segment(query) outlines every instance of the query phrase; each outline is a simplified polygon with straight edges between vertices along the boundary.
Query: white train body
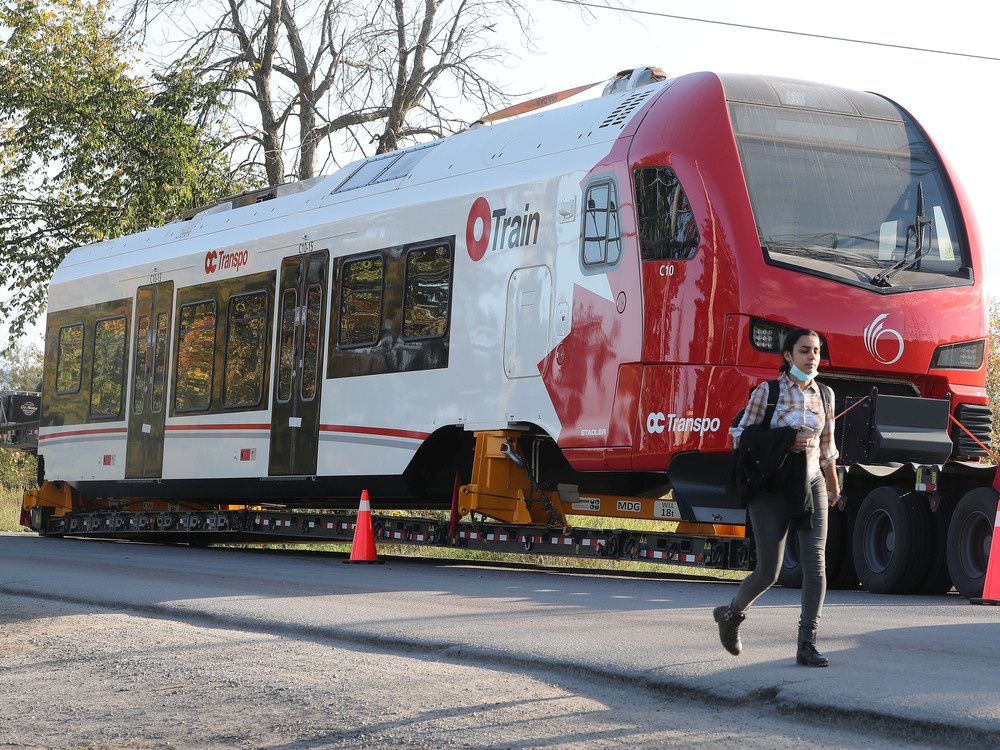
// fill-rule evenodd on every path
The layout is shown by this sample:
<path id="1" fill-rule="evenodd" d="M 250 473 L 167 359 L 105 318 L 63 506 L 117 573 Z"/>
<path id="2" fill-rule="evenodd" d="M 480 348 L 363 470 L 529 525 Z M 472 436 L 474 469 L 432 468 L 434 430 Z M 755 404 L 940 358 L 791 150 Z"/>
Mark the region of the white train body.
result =
<path id="1" fill-rule="evenodd" d="M 58 330 L 51 323 L 58 313 L 121 299 L 135 299 L 138 287 L 173 281 L 171 329 L 177 328 L 178 290 L 212 281 L 278 271 L 285 257 L 328 249 L 331 260 L 435 238 L 455 238 L 447 367 L 360 377 L 321 378 L 320 431 L 315 476 L 401 476 L 426 438 L 441 427 L 460 425 L 466 430 L 502 429 L 516 423 L 530 423 L 557 437 L 562 428 L 537 366 L 570 330 L 574 288 L 584 288 L 610 301 L 614 298 L 607 274 L 585 274 L 579 262 L 581 187 L 596 164 L 605 159 L 638 107 L 611 127 L 600 125 L 634 93 L 628 92 L 494 126 L 475 128 L 432 145 L 409 150 L 423 155 L 406 177 L 337 192 L 337 188 L 359 167 L 355 163 L 299 192 L 245 207 L 199 213 L 192 219 L 72 251 L 54 275 L 49 292 L 49 357 L 58 356 Z M 260 410 L 203 414 L 166 414 L 161 467 L 157 480 L 260 479 L 268 477 L 273 398 L 265 396 Z M 129 422 L 124 420 L 47 424 L 40 429 L 40 441 L 47 479 L 102 484 L 125 481 Z M 130 414 L 136 356 L 128 346 L 123 415 Z M 490 207 L 488 228 L 470 214 L 471 206 L 484 198 Z M 473 260 L 466 236 L 469 227 L 475 244 L 488 244 L 480 260 Z M 177 341 L 172 339 L 165 371 L 174 375 Z M 278 358 L 278 335 L 271 335 L 269 361 L 273 370 Z M 327 273 L 325 297 L 336 302 L 335 280 Z M 166 404 L 173 404 L 175 377 L 167 377 Z M 135 343 L 135 309 L 129 319 L 129 341 Z M 324 345 L 321 373 L 326 373 L 330 349 Z M 279 310 L 275 303 L 270 328 L 277 331 Z"/>

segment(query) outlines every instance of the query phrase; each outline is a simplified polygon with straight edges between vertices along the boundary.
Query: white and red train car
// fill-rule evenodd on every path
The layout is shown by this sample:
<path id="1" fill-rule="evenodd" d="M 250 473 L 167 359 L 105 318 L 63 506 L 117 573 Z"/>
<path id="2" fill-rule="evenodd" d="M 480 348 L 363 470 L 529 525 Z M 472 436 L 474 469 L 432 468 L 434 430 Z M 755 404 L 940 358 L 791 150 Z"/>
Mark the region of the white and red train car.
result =
<path id="1" fill-rule="evenodd" d="M 366 159 L 328 176 L 225 203 L 169 225 L 75 250 L 61 263 L 50 284 L 39 451 L 47 480 L 70 483 L 81 496 L 270 502 L 310 507 L 354 504 L 362 486 L 397 508 L 448 505 L 456 469 L 468 480 L 475 432 L 516 428 L 532 443 L 532 468 L 540 484 L 571 483 L 583 491 L 673 498 L 662 517 L 742 525 L 744 508 L 726 492 L 727 428 L 754 385 L 776 374 L 782 332 L 805 325 L 824 334 L 823 380 L 834 388 L 839 403 L 872 392 L 912 398 L 911 406 L 950 398 L 946 411 L 984 441 L 991 432 L 985 384 L 986 319 L 983 255 L 964 191 L 928 136 L 907 112 L 885 97 L 816 84 L 745 75 L 696 73 L 466 132 L 429 144 Z M 878 484 L 913 488 L 913 462 L 957 467 L 984 454 L 964 431 L 946 425 L 882 452 L 898 463 L 860 470 L 846 485 L 861 500 Z M 944 505 L 952 509 L 976 481 L 959 479 Z"/>

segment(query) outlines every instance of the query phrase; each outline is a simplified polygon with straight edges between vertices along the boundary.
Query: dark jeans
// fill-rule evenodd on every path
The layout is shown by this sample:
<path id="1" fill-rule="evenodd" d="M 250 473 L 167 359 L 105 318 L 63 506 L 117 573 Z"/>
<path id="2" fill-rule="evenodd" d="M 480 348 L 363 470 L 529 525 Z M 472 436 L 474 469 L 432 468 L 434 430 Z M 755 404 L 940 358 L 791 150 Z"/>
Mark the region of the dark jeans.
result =
<path id="1" fill-rule="evenodd" d="M 764 495 L 749 502 L 749 512 L 753 527 L 757 557 L 755 569 L 741 584 L 730 606 L 737 612 L 745 612 L 755 600 L 775 583 L 782 566 L 785 545 L 790 523 L 790 514 L 783 497 L 774 495 Z M 828 503 L 824 479 L 820 476 L 810 482 L 814 509 L 811 529 L 796 530 L 803 576 L 801 600 L 800 630 L 815 631 L 819 621 L 826 590 L 825 561 L 825 548 L 827 531 Z"/>

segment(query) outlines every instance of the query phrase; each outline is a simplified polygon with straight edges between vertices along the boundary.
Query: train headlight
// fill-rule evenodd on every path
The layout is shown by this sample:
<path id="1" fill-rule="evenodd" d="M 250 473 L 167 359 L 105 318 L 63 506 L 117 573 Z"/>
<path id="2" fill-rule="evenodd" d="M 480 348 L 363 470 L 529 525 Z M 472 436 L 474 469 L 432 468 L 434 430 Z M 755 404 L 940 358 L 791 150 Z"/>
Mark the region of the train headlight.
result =
<path id="1" fill-rule="evenodd" d="M 780 352 L 783 339 L 785 334 L 792 329 L 765 320 L 753 319 L 751 323 L 750 337 L 752 345 L 758 350 L 775 353 Z"/>
<path id="2" fill-rule="evenodd" d="M 950 369 L 977 370 L 982 367 L 985 349 L 985 339 L 939 346 L 935 351 L 931 365 L 931 369 Z"/>
<path id="3" fill-rule="evenodd" d="M 785 337 L 796 328 L 761 319 L 752 318 L 750 329 L 750 342 L 757 350 L 770 353 L 780 353 Z M 821 335 L 821 351 L 820 356 L 821 360 L 829 360 L 830 356 L 826 341 Z"/>

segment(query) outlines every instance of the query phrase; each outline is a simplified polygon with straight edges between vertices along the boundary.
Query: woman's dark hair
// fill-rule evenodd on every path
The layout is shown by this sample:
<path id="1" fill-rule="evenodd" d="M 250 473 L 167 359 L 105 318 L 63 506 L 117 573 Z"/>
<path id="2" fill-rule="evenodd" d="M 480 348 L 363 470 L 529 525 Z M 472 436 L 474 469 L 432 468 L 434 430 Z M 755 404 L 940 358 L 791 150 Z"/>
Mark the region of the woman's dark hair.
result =
<path id="1" fill-rule="evenodd" d="M 797 343 L 802 336 L 814 336 L 822 341 L 821 337 L 815 330 L 803 328 L 797 328 L 788 333 L 783 342 L 781 351 L 782 355 L 782 362 L 778 372 L 783 373 L 790 370 L 790 366 L 784 355 L 785 353 L 792 354 Z"/>

